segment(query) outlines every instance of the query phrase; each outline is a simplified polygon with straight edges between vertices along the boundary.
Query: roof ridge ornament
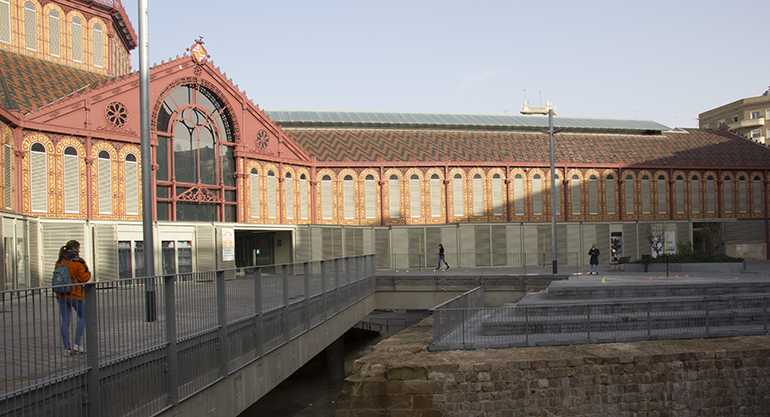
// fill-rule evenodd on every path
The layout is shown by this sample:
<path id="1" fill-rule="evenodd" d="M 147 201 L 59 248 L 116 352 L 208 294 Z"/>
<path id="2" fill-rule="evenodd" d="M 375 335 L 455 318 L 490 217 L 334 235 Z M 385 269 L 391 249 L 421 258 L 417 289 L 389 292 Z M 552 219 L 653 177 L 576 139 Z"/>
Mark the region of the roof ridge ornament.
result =
<path id="1" fill-rule="evenodd" d="M 191 56 L 193 60 L 196 64 L 201 65 L 211 56 L 207 52 L 203 45 L 204 44 L 202 35 L 200 36 L 191 47 L 186 49 L 187 51 L 191 52 Z"/>

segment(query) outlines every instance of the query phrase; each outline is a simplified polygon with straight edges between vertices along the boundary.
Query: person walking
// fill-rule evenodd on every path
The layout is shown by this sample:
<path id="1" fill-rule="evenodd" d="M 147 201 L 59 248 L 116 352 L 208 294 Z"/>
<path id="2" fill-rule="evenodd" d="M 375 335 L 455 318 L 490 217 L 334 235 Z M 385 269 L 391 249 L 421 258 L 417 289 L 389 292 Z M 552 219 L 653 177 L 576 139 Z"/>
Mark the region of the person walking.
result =
<path id="1" fill-rule="evenodd" d="M 444 253 L 444 249 L 442 244 L 437 245 L 439 249 L 438 258 L 438 265 L 436 269 L 434 271 L 438 270 L 441 268 L 441 264 L 442 262 L 446 265 L 446 269 L 449 269 L 450 267 L 446 262 Z"/>
<path id="2" fill-rule="evenodd" d="M 588 253 L 590 257 L 590 270 L 589 274 L 598 274 L 598 265 L 599 261 L 598 258 L 600 254 L 600 250 L 596 247 L 596 243 L 593 243 L 591 248 Z"/>
<path id="3" fill-rule="evenodd" d="M 84 297 L 84 289 L 82 285 L 74 285 L 69 293 L 57 294 L 57 298 L 61 317 L 61 326 L 60 330 L 64 349 L 64 355 L 69 356 L 74 353 L 86 353 L 85 348 L 81 342 L 85 324 L 84 310 L 85 306 Z M 61 247 L 58 259 L 55 265 L 55 269 L 65 264 L 73 284 L 84 283 L 90 281 L 91 275 L 85 261 L 79 256 L 80 244 L 77 240 L 71 240 Z M 69 332 L 71 313 L 73 308 L 77 314 L 78 318 L 75 336 L 74 345 L 70 345 Z"/>

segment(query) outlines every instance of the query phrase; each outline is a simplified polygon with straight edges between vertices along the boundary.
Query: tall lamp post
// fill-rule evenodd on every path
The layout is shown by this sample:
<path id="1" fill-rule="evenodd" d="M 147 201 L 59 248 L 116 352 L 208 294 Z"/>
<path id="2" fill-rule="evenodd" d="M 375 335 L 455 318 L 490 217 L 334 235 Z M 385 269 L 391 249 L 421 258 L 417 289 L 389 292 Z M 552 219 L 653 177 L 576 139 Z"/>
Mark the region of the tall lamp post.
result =
<path id="1" fill-rule="evenodd" d="M 552 274 L 558 274 L 557 253 L 556 226 L 555 172 L 554 159 L 554 134 L 559 132 L 561 129 L 554 129 L 553 122 L 553 117 L 555 113 L 550 101 L 547 101 L 545 107 L 529 107 L 525 100 L 522 111 L 521 109 L 521 114 L 530 115 L 535 114 L 544 115 L 548 115 L 549 121 L 549 129 L 548 129 L 550 145 L 550 160 L 551 194 L 552 252 Z"/>

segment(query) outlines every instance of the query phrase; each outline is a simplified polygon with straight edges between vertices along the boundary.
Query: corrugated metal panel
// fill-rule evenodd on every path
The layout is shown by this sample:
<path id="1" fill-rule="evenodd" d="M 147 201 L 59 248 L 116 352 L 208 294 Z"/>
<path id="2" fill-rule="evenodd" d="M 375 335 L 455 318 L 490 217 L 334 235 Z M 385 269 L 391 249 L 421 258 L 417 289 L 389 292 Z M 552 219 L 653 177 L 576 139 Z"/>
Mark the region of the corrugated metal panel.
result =
<path id="1" fill-rule="evenodd" d="M 58 258 L 60 248 L 65 245 L 68 241 L 74 239 L 81 243 L 81 247 L 82 257 L 87 258 L 85 253 L 87 242 L 85 238 L 84 225 L 81 223 L 57 222 L 47 222 L 40 225 L 42 240 L 42 259 L 43 263 L 40 268 L 41 276 L 40 285 L 51 286 L 51 278 L 55 264 Z"/>
<path id="2" fill-rule="evenodd" d="M 629 224 L 623 224 L 623 243 L 623 256 L 629 256 L 632 261 L 640 259 L 639 249 L 639 245 L 637 233 L 636 224 L 634 223 Z"/>
<path id="3" fill-rule="evenodd" d="M 376 264 L 377 268 L 387 268 L 390 264 L 390 230 L 377 228 L 379 229 L 374 229 L 374 252 L 376 255 Z"/>
<path id="4" fill-rule="evenodd" d="M 477 266 L 491 266 L 491 242 L 490 225 L 478 225 L 474 227 L 474 235 L 476 258 L 475 262 Z"/>
<path id="5" fill-rule="evenodd" d="M 94 276 L 97 281 L 116 281 L 119 277 L 119 267 L 117 241 L 117 235 L 115 225 L 111 224 L 96 224 L 93 229 L 94 239 Z"/>
<path id="6" fill-rule="evenodd" d="M 583 252 L 583 248 L 581 238 L 581 226 L 578 224 L 567 224 L 565 232 L 567 239 L 565 251 L 579 254 Z M 578 261 L 582 260 L 582 256 L 578 256 Z"/>
<path id="7" fill-rule="evenodd" d="M 597 246 L 600 252 L 599 261 L 600 264 L 604 264 L 609 263 L 611 251 L 610 232 L 610 224 L 597 224 L 595 227 L 596 232 Z"/>
<path id="8" fill-rule="evenodd" d="M 459 253 L 458 230 L 456 226 L 441 226 L 441 242 L 445 249 L 445 255 L 449 258 L 450 254 L 455 256 Z"/>
<path id="9" fill-rule="evenodd" d="M 378 253 L 374 250 L 373 241 L 373 228 L 362 228 L 362 254 L 369 254 Z"/>
<path id="10" fill-rule="evenodd" d="M 494 224 L 490 226 L 491 232 L 491 239 L 492 245 L 491 249 L 492 253 L 492 265 L 497 266 L 503 266 L 507 265 L 507 245 L 506 228 L 498 224 Z"/>
<path id="11" fill-rule="evenodd" d="M 679 222 L 675 225 L 677 233 L 677 244 L 688 242 L 692 242 L 691 230 L 689 222 Z"/>
<path id="12" fill-rule="evenodd" d="M 557 244 L 557 252 L 562 253 L 569 252 L 568 245 L 568 226 L 564 224 L 556 224 Z"/>
<path id="13" fill-rule="evenodd" d="M 519 223 L 515 225 L 505 225 L 506 237 L 506 247 L 509 253 L 519 254 L 523 252 L 522 247 L 522 227 Z M 515 266 L 520 266 L 521 263 L 519 258 Z"/>
<path id="14" fill-rule="evenodd" d="M 580 253 L 581 264 L 585 265 L 589 264 L 590 258 L 587 254 L 593 243 L 597 243 L 597 233 L 595 224 L 582 224 L 582 231 L 583 232 L 582 239 L 582 247 Z"/>
<path id="15" fill-rule="evenodd" d="M 323 243 L 323 229 L 319 227 L 313 227 L 310 229 L 311 239 L 311 256 L 312 260 L 320 260 L 325 259 L 323 255 L 324 246 Z"/>
<path id="16" fill-rule="evenodd" d="M 460 254 L 473 253 L 475 252 L 475 235 L 474 226 L 461 224 L 459 227 L 459 234 L 458 251 Z M 463 257 L 461 262 L 467 263 L 461 266 L 470 267 L 475 266 L 475 260 L 471 257 Z"/>
<path id="17" fill-rule="evenodd" d="M 538 251 L 538 230 L 536 225 L 526 224 L 522 226 L 523 238 L 523 245 L 522 252 L 527 253 L 534 253 Z"/>
<path id="18" fill-rule="evenodd" d="M 196 263 L 198 271 L 211 271 L 217 269 L 217 260 L 220 256 L 216 256 L 220 253 L 221 238 L 216 240 L 216 229 L 212 226 L 202 226 L 196 226 L 196 243 Z M 230 265 L 235 268 L 235 261 L 223 263 L 223 267 Z M 220 244 L 215 243 L 220 240 Z"/>
<path id="19" fill-rule="evenodd" d="M 409 268 L 421 268 L 426 266 L 425 257 L 425 230 L 421 227 L 419 228 L 407 228 L 408 240 L 408 246 Z"/>
<path id="20" fill-rule="evenodd" d="M 29 220 L 28 227 L 30 274 L 30 286 L 34 288 L 42 285 L 41 272 L 41 267 L 39 262 L 40 256 L 39 224 L 37 220 Z"/>
<path id="21" fill-rule="evenodd" d="M 724 223 L 725 245 L 744 244 L 760 244 L 765 243 L 765 228 L 763 220 L 740 220 L 736 222 Z"/>
<path id="22" fill-rule="evenodd" d="M 295 258 L 295 262 L 307 262 L 311 260 L 311 249 L 310 228 L 306 227 L 300 227 L 295 231 L 294 235 L 295 243 L 294 248 Z"/>
<path id="23" fill-rule="evenodd" d="M 344 256 L 357 256 L 363 254 L 363 230 L 358 228 L 345 228 L 345 252 Z"/>

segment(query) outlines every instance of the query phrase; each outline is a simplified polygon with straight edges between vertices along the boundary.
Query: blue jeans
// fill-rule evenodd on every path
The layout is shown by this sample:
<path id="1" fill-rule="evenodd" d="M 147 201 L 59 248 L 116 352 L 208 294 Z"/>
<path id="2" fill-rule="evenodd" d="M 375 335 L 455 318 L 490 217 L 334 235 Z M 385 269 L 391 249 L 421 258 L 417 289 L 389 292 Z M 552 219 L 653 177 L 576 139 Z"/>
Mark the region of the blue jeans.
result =
<path id="1" fill-rule="evenodd" d="M 77 327 L 75 337 L 75 344 L 80 345 L 80 341 L 83 333 L 85 324 L 84 311 L 84 301 L 71 299 L 64 297 L 59 297 L 58 299 L 61 317 L 62 318 L 60 330 L 64 348 L 68 350 L 72 348 L 69 338 L 69 332 L 71 313 L 72 308 L 76 311 L 78 318 Z"/>
<path id="2" fill-rule="evenodd" d="M 590 264 L 590 272 L 594 272 L 598 273 L 598 264 Z"/>

